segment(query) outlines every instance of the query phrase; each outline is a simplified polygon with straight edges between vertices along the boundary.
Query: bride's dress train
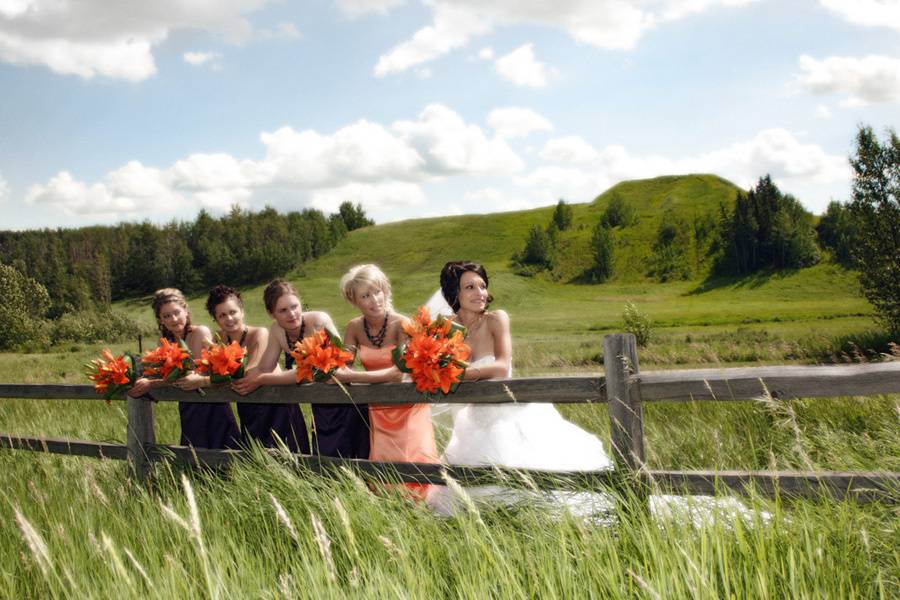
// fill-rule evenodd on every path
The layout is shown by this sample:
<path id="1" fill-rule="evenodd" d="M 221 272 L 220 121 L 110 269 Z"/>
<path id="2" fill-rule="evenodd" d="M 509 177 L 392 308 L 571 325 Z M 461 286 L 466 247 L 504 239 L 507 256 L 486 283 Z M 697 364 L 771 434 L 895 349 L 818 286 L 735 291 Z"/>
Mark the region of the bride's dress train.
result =
<path id="1" fill-rule="evenodd" d="M 598 438 L 563 418 L 554 405 L 545 403 L 525 403 L 497 405 L 454 405 L 452 434 L 443 455 L 443 463 L 460 466 L 478 466 L 495 465 L 509 468 L 532 469 L 548 471 L 591 471 L 611 469 L 613 465 Z M 465 488 L 465 493 L 473 500 L 511 505 L 521 502 L 531 502 L 542 499 L 567 506 L 572 512 L 579 513 L 604 511 L 610 508 L 610 499 L 604 495 L 588 492 L 560 491 L 536 492 L 491 485 Z M 444 486 L 435 486 L 428 499 L 429 504 L 440 514 L 453 514 L 464 500 L 459 492 Z M 493 362 L 494 356 L 485 356 L 471 364 L 476 366 Z"/>
<path id="2" fill-rule="evenodd" d="M 552 403 L 525 403 L 497 405 L 436 404 L 431 408 L 435 429 L 453 429 L 441 462 L 451 466 L 490 466 L 548 471 L 587 471 L 610 470 L 614 467 L 599 438 L 565 419 Z M 616 500 L 609 494 L 589 491 L 516 489 L 497 485 L 456 488 L 433 485 L 426 501 L 439 514 L 448 516 L 462 510 L 467 503 L 501 505 L 542 504 L 552 511 L 566 510 L 575 515 L 609 522 Z M 749 522 L 757 512 L 748 509 L 739 499 L 731 497 L 650 495 L 650 513 L 657 518 L 687 520 L 699 526 L 716 518 L 731 520 L 740 517 Z M 438 289 L 427 304 L 431 314 L 448 316 L 451 312 Z M 470 365 L 488 364 L 496 359 L 492 356 L 483 356 Z M 759 518 L 768 521 L 768 513 L 758 513 Z"/>

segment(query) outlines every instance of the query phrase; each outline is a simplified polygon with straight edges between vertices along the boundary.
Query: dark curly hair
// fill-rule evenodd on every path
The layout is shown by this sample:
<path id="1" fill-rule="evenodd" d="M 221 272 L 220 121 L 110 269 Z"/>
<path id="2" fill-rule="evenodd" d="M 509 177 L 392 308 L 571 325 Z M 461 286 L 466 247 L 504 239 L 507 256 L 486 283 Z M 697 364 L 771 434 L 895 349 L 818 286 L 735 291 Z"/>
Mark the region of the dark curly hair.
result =
<path id="1" fill-rule="evenodd" d="M 241 295 L 236 289 L 220 284 L 210 290 L 206 303 L 206 308 L 209 314 L 215 319 L 215 310 L 218 305 L 224 302 L 230 297 L 234 297 L 242 310 L 244 306 Z"/>
<path id="2" fill-rule="evenodd" d="M 484 281 L 486 286 L 489 286 L 489 279 L 484 266 L 478 263 L 466 261 L 452 261 L 446 263 L 441 271 L 440 278 L 441 291 L 443 296 L 454 312 L 458 311 L 460 307 L 459 301 L 460 283 L 462 276 L 467 272 L 473 272 L 479 275 Z M 493 299 L 489 293 L 485 309 L 486 311 Z"/>

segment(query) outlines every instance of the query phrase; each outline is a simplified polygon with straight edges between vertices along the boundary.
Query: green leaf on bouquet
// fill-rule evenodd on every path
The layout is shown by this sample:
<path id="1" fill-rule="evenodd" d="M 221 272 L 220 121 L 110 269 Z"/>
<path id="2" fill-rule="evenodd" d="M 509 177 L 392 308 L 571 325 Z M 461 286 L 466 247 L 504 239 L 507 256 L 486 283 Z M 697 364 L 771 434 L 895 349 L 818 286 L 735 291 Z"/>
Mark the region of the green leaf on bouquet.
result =
<path id="1" fill-rule="evenodd" d="M 413 371 L 407 367 L 403 358 L 407 348 L 407 344 L 403 343 L 396 346 L 391 353 L 394 365 L 402 372 L 406 373 L 410 373 Z"/>

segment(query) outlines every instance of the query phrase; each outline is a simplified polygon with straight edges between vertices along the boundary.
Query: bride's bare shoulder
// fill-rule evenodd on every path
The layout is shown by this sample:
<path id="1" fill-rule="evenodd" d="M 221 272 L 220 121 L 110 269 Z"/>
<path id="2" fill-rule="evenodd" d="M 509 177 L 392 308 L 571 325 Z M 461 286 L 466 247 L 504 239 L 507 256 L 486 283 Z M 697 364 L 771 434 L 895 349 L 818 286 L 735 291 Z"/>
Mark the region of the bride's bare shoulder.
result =
<path id="1" fill-rule="evenodd" d="M 490 311 L 485 313 L 485 317 L 490 327 L 509 327 L 510 318 L 507 312 L 501 309 L 501 310 Z"/>

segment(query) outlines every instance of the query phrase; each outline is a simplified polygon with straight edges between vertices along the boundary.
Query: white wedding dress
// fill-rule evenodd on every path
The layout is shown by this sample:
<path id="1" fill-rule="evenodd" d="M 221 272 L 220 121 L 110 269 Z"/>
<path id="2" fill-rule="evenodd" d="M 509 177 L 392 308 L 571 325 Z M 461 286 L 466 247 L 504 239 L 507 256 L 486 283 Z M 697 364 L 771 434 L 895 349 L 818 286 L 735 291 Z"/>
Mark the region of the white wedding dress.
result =
<path id="1" fill-rule="evenodd" d="M 498 405 L 434 404 L 432 414 L 436 428 L 453 428 L 441 462 L 451 466 L 499 466 L 507 468 L 552 471 L 594 471 L 612 469 L 613 465 L 599 438 L 563 418 L 552 403 L 523 403 Z M 517 489 L 494 485 L 454 488 L 434 485 L 426 501 L 438 514 L 449 516 L 473 504 L 513 505 L 523 503 L 546 505 L 551 510 L 567 510 L 573 514 L 608 523 L 616 502 L 609 494 L 585 491 Z M 750 521 L 754 514 L 735 498 L 730 497 L 651 495 L 649 500 L 651 513 L 656 517 L 686 519 L 699 526 L 719 516 L 731 521 L 738 516 Z M 432 316 L 452 314 L 439 289 L 427 304 Z M 494 356 L 484 356 L 470 364 L 476 366 L 495 361 Z M 769 519 L 768 513 L 759 513 L 764 521 Z"/>

